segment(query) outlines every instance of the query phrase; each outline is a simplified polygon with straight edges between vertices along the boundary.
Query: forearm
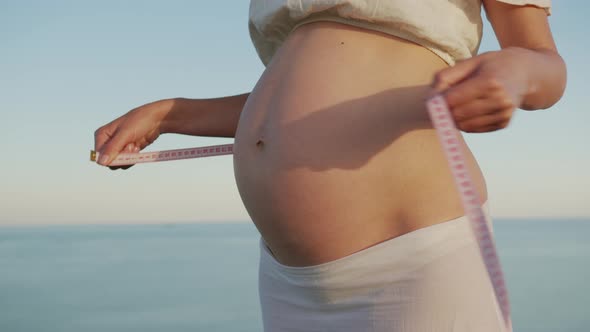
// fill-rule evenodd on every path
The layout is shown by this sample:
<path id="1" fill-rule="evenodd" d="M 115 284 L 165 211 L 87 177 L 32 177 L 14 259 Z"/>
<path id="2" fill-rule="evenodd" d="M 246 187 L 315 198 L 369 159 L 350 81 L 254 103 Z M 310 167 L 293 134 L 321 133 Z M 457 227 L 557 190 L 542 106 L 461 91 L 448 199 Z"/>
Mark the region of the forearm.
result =
<path id="1" fill-rule="evenodd" d="M 535 110 L 548 108 L 555 104 L 562 96 L 564 92 L 566 84 L 566 64 L 557 52 L 550 50 L 533 50 L 521 48 L 517 50 L 523 53 L 523 64 L 528 76 L 528 92 L 524 98 L 520 108 L 526 110 Z"/>
<path id="2" fill-rule="evenodd" d="M 163 120 L 161 126 L 162 133 L 173 133 L 197 136 L 226 137 L 234 137 L 240 116 L 241 112 L 248 97 L 249 93 L 239 95 L 208 99 L 197 99 L 177 98 L 170 100 L 173 104 L 170 110 Z"/>

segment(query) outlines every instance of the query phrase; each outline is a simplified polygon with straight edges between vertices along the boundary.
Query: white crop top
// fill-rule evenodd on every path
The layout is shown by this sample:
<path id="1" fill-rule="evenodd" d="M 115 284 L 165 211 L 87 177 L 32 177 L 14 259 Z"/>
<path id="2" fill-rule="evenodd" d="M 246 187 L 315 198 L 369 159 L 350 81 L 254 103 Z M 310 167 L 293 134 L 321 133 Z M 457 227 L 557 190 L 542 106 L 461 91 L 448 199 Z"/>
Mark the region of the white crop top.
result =
<path id="1" fill-rule="evenodd" d="M 249 12 L 249 32 L 256 50 L 264 65 L 268 64 L 275 53 L 292 30 L 303 24 L 316 21 L 334 21 L 382 32 L 408 40 L 423 46 L 435 53 L 451 66 L 456 60 L 465 59 L 477 54 L 482 34 L 481 0 L 251 0 Z M 551 0 L 496 0 L 515 5 L 532 5 L 543 8 L 550 14 Z"/>

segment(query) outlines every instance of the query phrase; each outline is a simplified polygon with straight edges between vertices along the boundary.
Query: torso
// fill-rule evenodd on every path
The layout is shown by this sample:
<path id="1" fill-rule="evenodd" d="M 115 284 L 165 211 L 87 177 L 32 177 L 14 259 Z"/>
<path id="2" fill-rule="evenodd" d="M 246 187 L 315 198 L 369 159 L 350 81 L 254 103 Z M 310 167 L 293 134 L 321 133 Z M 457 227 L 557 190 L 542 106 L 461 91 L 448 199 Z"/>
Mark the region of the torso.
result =
<path id="1" fill-rule="evenodd" d="M 392 36 L 337 23 L 317 22 L 303 25 L 290 34 L 269 65 L 251 94 L 242 112 L 236 135 L 234 150 L 234 169 L 239 192 L 248 213 L 278 261 L 289 266 L 309 266 L 331 261 L 400 235 L 463 215 L 461 204 L 435 132 L 430 123 L 424 104 L 427 88 L 435 73 L 448 65 L 425 48 Z M 483 201 L 487 199 L 484 179 L 471 153 L 462 140 L 471 173 Z"/>

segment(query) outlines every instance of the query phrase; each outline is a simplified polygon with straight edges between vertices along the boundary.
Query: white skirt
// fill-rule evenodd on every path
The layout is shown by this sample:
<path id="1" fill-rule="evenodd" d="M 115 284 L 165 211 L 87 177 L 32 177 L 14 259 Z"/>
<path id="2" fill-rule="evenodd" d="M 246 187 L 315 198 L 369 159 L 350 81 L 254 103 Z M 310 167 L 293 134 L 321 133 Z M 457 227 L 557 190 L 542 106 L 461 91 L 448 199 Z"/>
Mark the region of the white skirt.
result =
<path id="1" fill-rule="evenodd" d="M 307 332 L 319 331 L 356 332 L 448 332 L 492 332 L 505 331 L 502 316 L 468 219 L 465 216 L 423 228 L 386 241 L 339 259 L 318 265 L 302 267 L 285 266 L 277 261 L 261 237 L 260 242 L 259 292 L 264 332 L 296 331 Z"/>

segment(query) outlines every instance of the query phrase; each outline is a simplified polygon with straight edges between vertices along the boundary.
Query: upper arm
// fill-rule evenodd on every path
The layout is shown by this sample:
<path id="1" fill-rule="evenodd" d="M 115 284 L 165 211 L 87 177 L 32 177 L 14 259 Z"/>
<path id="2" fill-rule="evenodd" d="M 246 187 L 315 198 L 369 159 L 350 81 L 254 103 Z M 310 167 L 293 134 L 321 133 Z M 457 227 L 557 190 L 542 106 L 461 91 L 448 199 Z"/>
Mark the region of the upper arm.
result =
<path id="1" fill-rule="evenodd" d="M 557 52 L 556 46 L 550 29 L 547 17 L 547 13 L 545 9 L 529 5 L 522 6 L 509 4 L 494 0 L 483 0 L 487 18 L 494 30 L 497 38 L 502 48 L 511 47 L 519 47 L 536 50 L 547 50 Z"/>

